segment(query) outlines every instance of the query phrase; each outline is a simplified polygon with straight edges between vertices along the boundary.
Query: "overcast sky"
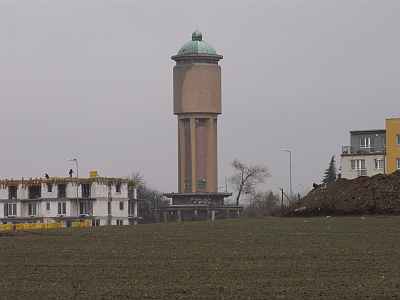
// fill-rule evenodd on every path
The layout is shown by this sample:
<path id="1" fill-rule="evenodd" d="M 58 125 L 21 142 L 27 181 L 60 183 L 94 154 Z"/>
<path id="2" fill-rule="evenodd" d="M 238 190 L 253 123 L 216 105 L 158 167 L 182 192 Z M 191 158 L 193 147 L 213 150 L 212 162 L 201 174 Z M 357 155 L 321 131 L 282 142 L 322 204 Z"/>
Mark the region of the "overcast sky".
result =
<path id="1" fill-rule="evenodd" d="M 288 188 L 288 154 L 279 150 L 285 148 L 293 150 L 294 190 L 302 191 L 320 179 L 332 155 L 336 154 L 339 163 L 341 145 L 349 143 L 349 130 L 384 128 L 384 118 L 400 116 L 400 39 L 400 1 L 314 0 L 204 1 L 110 1 L 92 0 L 66 1 L 0 0 L 0 178 L 42 176 L 46 171 L 52 176 L 64 176 L 72 165 L 66 160 L 79 157 L 81 175 L 95 169 L 105 176 L 126 176 L 135 171 L 140 171 L 151 186 L 166 192 L 177 191 L 177 139 L 176 118 L 172 113 L 172 70 L 174 63 L 170 58 L 191 36 L 196 27 L 203 32 L 203 38 L 225 56 L 221 62 L 223 81 L 223 113 L 219 120 L 219 178 L 222 186 L 225 176 L 231 176 L 230 163 L 235 157 L 250 163 L 261 163 L 268 166 L 272 175 L 265 188 L 276 191 L 281 186 Z"/>

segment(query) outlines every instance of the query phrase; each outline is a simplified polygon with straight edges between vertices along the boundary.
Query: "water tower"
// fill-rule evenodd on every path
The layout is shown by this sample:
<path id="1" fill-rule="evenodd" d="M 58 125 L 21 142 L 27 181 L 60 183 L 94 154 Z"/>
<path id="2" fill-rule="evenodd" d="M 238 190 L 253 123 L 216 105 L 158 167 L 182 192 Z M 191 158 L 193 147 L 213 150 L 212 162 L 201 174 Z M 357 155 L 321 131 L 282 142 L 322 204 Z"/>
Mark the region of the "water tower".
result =
<path id="1" fill-rule="evenodd" d="M 194 31 L 190 41 L 184 44 L 172 58 L 176 63 L 173 70 L 173 110 L 178 122 L 178 193 L 166 194 L 173 200 L 170 209 L 181 207 L 187 211 L 194 210 L 195 214 L 214 207 L 216 211 L 224 209 L 224 198 L 231 194 L 218 192 L 218 178 L 217 133 L 218 117 L 221 113 L 221 68 L 218 62 L 224 57 L 218 54 L 214 48 L 203 40 L 202 32 Z"/>

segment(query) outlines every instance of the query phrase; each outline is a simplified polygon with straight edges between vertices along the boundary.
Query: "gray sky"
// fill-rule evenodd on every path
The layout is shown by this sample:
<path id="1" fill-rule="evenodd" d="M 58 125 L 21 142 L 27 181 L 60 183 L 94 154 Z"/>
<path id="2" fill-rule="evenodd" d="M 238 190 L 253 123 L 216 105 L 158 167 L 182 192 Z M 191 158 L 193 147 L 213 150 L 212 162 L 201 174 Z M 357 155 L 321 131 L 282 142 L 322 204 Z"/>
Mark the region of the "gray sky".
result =
<path id="1" fill-rule="evenodd" d="M 223 114 L 219 120 L 219 178 L 222 186 L 225 176 L 231 175 L 230 162 L 235 158 L 254 163 L 265 163 L 273 174 L 266 187 L 275 190 L 281 186 L 288 187 L 288 154 L 279 151 L 284 148 L 293 149 L 294 189 L 301 191 L 320 179 L 332 154 L 339 154 L 341 145 L 349 143 L 349 130 L 383 128 L 385 117 L 399 116 L 400 74 L 399 54 L 400 0 L 367 1 L 347 0 L 326 1 L 316 0 L 210 1 L 112 1 L 92 0 L 66 1 L 0 0 L 0 154 L 0 177 L 42 176 L 45 171 L 54 176 L 63 176 L 71 165 L 66 159 L 78 156 L 83 175 L 94 169 L 107 176 L 128 176 L 133 170 L 142 172 L 150 185 L 164 191 L 176 191 L 177 169 L 176 120 L 172 113 L 172 68 L 174 63 L 170 58 L 191 36 L 192 31 L 197 28 L 203 32 L 203 38 L 225 56 L 221 63 L 223 79 Z"/>

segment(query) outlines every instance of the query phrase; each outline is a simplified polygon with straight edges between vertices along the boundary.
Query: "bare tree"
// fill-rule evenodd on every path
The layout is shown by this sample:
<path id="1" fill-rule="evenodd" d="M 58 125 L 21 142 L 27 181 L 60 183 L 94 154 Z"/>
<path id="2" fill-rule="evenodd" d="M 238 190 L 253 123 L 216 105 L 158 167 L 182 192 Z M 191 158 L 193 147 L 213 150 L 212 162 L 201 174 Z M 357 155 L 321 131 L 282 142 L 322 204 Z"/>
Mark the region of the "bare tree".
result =
<path id="1" fill-rule="evenodd" d="M 271 191 L 267 192 L 257 192 L 253 195 L 251 197 L 250 205 L 244 210 L 244 214 L 250 217 L 260 217 L 273 215 L 280 211 L 280 207 L 279 205 L 280 201 L 280 197 Z"/>
<path id="2" fill-rule="evenodd" d="M 239 206 L 239 201 L 242 194 L 250 194 L 255 193 L 255 189 L 256 185 L 265 182 L 266 178 L 271 176 L 267 167 L 260 165 L 248 165 L 236 159 L 232 162 L 232 166 L 235 172 L 233 176 L 231 176 L 230 181 L 234 186 L 237 191 L 236 201 L 236 205 Z"/>
<path id="3" fill-rule="evenodd" d="M 144 179 L 141 173 L 139 172 L 133 172 L 130 177 L 129 179 L 129 183 L 132 187 L 137 188 L 143 184 L 144 184 Z"/>
<path id="4" fill-rule="evenodd" d="M 136 172 L 131 175 L 129 183 L 129 187 L 128 191 L 130 199 L 133 199 L 133 191 L 136 187 L 137 191 L 137 196 L 139 200 L 139 214 L 143 218 L 145 222 L 154 221 L 155 215 L 154 217 L 153 210 L 155 209 L 159 209 L 160 206 L 166 205 L 162 192 L 148 186 L 142 174 L 138 172 Z"/>

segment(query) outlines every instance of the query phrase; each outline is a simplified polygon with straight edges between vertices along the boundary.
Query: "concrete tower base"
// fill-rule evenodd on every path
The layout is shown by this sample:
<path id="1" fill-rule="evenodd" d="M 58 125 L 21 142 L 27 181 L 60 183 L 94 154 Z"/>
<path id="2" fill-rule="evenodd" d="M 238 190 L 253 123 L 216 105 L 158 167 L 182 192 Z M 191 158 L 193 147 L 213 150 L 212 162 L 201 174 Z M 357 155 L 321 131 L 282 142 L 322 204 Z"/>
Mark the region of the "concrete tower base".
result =
<path id="1" fill-rule="evenodd" d="M 210 219 L 213 221 L 217 218 L 231 218 L 240 216 L 242 209 L 242 207 L 224 205 L 224 198 L 231 196 L 231 193 L 169 193 L 164 195 L 171 199 L 172 203 L 168 206 L 160 208 L 157 212 L 164 221 L 165 222 L 172 220 L 178 221 L 201 220 Z"/>

